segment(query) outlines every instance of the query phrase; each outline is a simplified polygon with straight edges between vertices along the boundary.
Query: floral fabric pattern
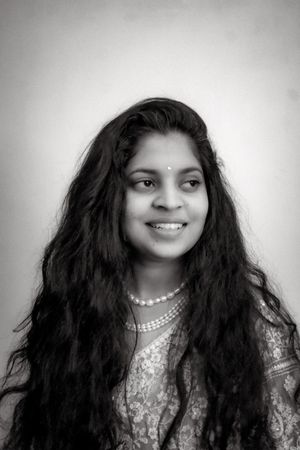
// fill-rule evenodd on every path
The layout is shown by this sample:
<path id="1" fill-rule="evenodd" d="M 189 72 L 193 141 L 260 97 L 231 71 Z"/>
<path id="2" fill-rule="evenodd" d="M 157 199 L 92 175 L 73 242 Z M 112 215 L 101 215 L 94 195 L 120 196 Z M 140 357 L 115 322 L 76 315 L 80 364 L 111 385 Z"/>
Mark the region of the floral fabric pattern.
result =
<path id="1" fill-rule="evenodd" d="M 283 450 L 300 450 L 300 410 L 299 399 L 296 403 L 296 394 L 300 384 L 300 375 L 299 360 L 291 343 L 290 332 L 287 326 L 280 323 L 273 312 L 269 310 L 265 304 L 261 302 L 260 306 L 263 316 L 273 324 L 270 324 L 263 320 L 257 320 L 256 325 L 257 333 L 263 338 L 260 340 L 261 352 L 264 359 L 266 370 L 266 391 L 269 395 L 270 421 L 270 428 L 278 449 Z"/>
<path id="2" fill-rule="evenodd" d="M 187 340 L 187 335 L 183 332 L 177 333 L 178 324 L 176 323 L 146 347 L 136 353 L 131 364 L 130 371 L 126 385 L 122 384 L 115 388 L 114 395 L 115 406 L 122 418 L 124 425 L 120 437 L 123 443 L 121 449 L 159 450 L 168 429 L 179 408 L 179 398 L 174 377 L 169 375 L 168 360 L 168 354 L 174 344 L 174 354 L 172 360 L 175 367 L 185 347 Z M 265 392 L 269 399 L 270 420 L 270 429 L 278 450 L 300 450 L 300 410 L 295 399 L 295 395 L 300 383 L 300 369 L 299 362 L 291 345 L 288 331 L 283 325 L 277 326 L 262 319 L 258 319 L 256 324 L 257 332 L 260 337 L 260 349 L 265 362 L 266 371 Z M 184 378 L 187 384 L 192 388 L 187 407 L 187 411 L 182 421 L 179 432 L 169 441 L 168 450 L 179 449 L 183 450 L 200 449 L 200 438 L 207 406 L 207 401 L 203 382 L 199 377 L 201 362 L 199 356 L 195 353 L 194 357 L 186 361 L 184 368 Z M 238 442 L 230 442 L 227 449 L 236 450 L 240 448 Z M 266 308 L 262 303 L 262 312 L 269 321 L 273 320 Z M 177 340 L 176 346 L 173 342 Z"/>

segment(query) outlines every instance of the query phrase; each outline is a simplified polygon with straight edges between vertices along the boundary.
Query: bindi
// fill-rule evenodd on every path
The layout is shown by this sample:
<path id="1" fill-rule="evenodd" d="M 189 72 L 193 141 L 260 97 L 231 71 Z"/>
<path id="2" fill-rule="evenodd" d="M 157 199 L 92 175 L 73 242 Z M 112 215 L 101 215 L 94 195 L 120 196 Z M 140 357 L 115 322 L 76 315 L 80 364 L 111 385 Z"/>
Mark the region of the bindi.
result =
<path id="1" fill-rule="evenodd" d="M 172 170 L 172 167 L 171 166 L 167 166 L 167 170 L 170 170 L 168 171 Z"/>

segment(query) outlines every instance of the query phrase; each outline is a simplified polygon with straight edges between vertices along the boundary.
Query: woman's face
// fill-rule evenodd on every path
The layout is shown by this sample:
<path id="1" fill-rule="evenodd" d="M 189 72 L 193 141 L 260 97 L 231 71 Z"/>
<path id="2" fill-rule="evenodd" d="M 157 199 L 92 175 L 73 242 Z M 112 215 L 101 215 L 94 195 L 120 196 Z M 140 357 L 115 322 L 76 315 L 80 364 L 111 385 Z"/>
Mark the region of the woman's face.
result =
<path id="1" fill-rule="evenodd" d="M 194 144 L 188 136 L 180 132 L 173 131 L 163 135 L 155 132 L 147 135 L 139 141 L 135 150 L 135 154 L 128 164 L 126 170 L 127 181 L 126 204 L 123 225 L 125 235 L 134 250 L 136 258 L 142 261 L 173 261 L 181 257 L 193 247 L 200 237 L 205 223 L 208 209 L 208 198 L 201 165 L 193 151 Z"/>

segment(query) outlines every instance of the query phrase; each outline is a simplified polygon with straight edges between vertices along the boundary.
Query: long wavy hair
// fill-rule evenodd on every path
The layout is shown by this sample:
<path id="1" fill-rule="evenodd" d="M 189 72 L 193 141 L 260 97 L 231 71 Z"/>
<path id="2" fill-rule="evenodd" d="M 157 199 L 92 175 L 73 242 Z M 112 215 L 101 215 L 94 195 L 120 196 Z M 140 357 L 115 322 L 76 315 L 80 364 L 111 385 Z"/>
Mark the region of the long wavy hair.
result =
<path id="1" fill-rule="evenodd" d="M 181 102 L 164 98 L 151 98 L 134 105 L 103 127 L 92 143 L 65 199 L 61 221 L 56 233 L 46 248 L 42 261 L 42 281 L 30 312 L 17 330 L 23 334 L 19 345 L 9 358 L 0 401 L 5 404 L 5 399 L 17 396 L 9 430 L 3 450 L 66 450 L 118 448 L 118 431 L 122 421 L 113 406 L 112 389 L 126 379 L 132 353 L 125 345 L 124 323 L 131 311 L 123 291 L 130 264 L 130 249 L 122 233 L 122 220 L 126 189 L 125 167 L 134 152 L 139 139 L 149 133 L 167 133 L 174 129 L 186 134 L 194 141 L 198 157 L 203 169 L 209 201 L 209 210 L 204 229 L 199 241 L 185 256 L 184 267 L 190 298 L 189 310 L 185 319 L 188 332 L 187 347 L 176 367 L 176 381 L 180 399 L 180 408 L 161 445 L 163 450 L 177 431 L 185 412 L 189 393 L 183 377 L 184 362 L 195 349 L 201 356 L 208 402 L 207 413 L 204 421 L 201 446 L 208 449 L 225 449 L 231 437 L 238 431 L 243 449 L 261 449 L 274 448 L 268 428 L 268 405 L 263 394 L 264 366 L 259 349 L 259 337 L 255 331 L 254 320 L 260 313 L 258 302 L 262 299 L 290 329 L 293 337 L 295 326 L 268 285 L 265 274 L 252 262 L 247 254 L 239 226 L 236 211 L 216 155 L 208 138 L 206 125 L 196 112 Z"/>

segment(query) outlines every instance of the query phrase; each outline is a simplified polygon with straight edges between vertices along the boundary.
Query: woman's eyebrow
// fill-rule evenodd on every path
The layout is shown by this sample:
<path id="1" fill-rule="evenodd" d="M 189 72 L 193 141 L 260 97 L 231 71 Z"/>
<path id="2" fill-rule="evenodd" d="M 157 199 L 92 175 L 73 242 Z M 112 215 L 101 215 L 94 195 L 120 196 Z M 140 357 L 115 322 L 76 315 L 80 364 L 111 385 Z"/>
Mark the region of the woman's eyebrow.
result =
<path id="1" fill-rule="evenodd" d="M 132 175 L 136 173 L 140 173 L 140 172 L 154 175 L 159 174 L 160 171 L 158 170 L 146 168 L 141 167 L 133 170 L 127 175 Z M 189 167 L 179 170 L 179 174 L 184 174 L 197 171 L 198 172 L 202 175 L 203 175 L 203 172 L 201 168 L 196 166 L 193 166 Z"/>

